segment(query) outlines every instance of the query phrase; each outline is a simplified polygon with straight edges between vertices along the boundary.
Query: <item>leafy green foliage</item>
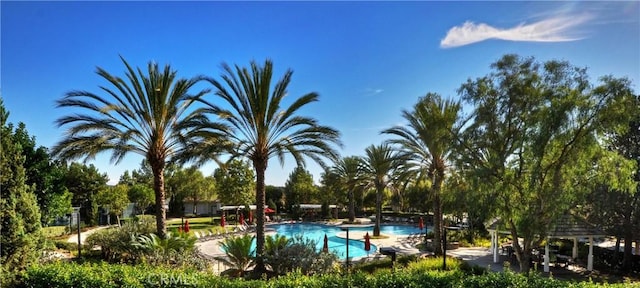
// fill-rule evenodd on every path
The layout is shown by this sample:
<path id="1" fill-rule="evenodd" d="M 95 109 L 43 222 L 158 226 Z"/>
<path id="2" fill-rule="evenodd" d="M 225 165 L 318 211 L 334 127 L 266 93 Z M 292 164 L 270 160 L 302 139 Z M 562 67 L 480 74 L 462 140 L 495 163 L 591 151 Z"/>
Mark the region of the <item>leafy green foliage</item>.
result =
<path id="1" fill-rule="evenodd" d="M 209 91 L 203 90 L 193 94 L 190 90 L 199 82 L 199 78 L 189 79 L 177 78 L 177 73 L 168 64 L 162 70 L 157 63 L 149 62 L 146 73 L 141 69 L 135 69 L 121 57 L 125 69 L 125 80 L 99 67 L 96 73 L 109 84 L 100 86 L 101 95 L 87 91 L 78 90 L 69 92 L 56 103 L 59 108 L 67 108 L 80 109 L 73 113 L 59 118 L 56 122 L 59 127 L 67 127 L 66 137 L 52 148 L 52 153 L 61 159 L 72 160 L 80 158 L 91 159 L 101 152 L 112 152 L 111 161 L 118 164 L 128 153 L 135 153 L 145 158 L 151 168 L 155 194 L 157 233 L 162 239 L 166 234 L 166 224 L 164 172 L 168 162 L 172 162 L 185 150 L 186 142 L 192 138 L 192 123 L 201 121 L 201 111 L 191 111 L 190 105 Z"/>
<path id="2" fill-rule="evenodd" d="M 26 177 L 24 165 L 25 158 L 21 152 L 21 146 L 15 141 L 12 124 L 7 123 L 8 113 L 5 109 L 2 100 L 0 100 L 0 186 L 2 190 L 0 194 L 0 230 L 1 235 L 0 242 L 0 283 L 11 285 L 15 274 L 27 267 L 36 261 L 44 244 L 44 239 L 41 228 L 41 217 L 36 197 L 33 193 L 33 189 L 26 184 Z"/>
<path id="3" fill-rule="evenodd" d="M 119 223 L 119 218 L 122 214 L 129 203 L 128 194 L 128 186 L 120 184 L 115 186 L 105 189 L 99 192 L 96 196 L 96 203 L 101 206 L 109 209 L 109 212 L 115 214 L 117 218 L 117 223 Z"/>
<path id="4" fill-rule="evenodd" d="M 215 169 L 213 176 L 217 185 L 215 187 L 218 197 L 222 203 L 230 205 L 237 205 L 254 202 L 255 196 L 255 176 L 251 166 L 247 162 L 236 159 L 223 165 L 219 168 Z"/>
<path id="5" fill-rule="evenodd" d="M 298 166 L 289 175 L 289 177 L 286 182 L 284 190 L 287 208 L 288 206 L 291 211 L 294 206 L 305 203 L 318 203 L 319 199 L 318 194 L 319 190 L 314 183 L 313 177 L 305 168 Z"/>
<path id="6" fill-rule="evenodd" d="M 214 87 L 216 94 L 225 106 L 219 106 L 212 101 L 203 101 L 206 106 L 205 111 L 217 119 L 221 119 L 223 125 L 231 129 L 218 129 L 225 134 L 223 138 L 233 146 L 232 157 L 243 157 L 249 159 L 253 165 L 256 176 L 256 270 L 265 271 L 262 255 L 264 251 L 265 231 L 264 217 L 265 195 L 265 174 L 271 158 L 275 157 L 283 164 L 286 155 L 291 155 L 300 167 L 304 166 L 307 157 L 324 166 L 324 157 L 336 159 L 338 154 L 333 145 L 341 145 L 339 132 L 331 127 L 320 125 L 316 119 L 299 115 L 301 109 L 311 103 L 318 101 L 318 94 L 310 93 L 295 99 L 287 107 L 283 101 L 293 72 L 289 69 L 272 87 L 273 71 L 273 62 L 267 59 L 262 65 L 252 60 L 249 68 L 223 64 L 222 80 L 208 79 Z M 215 137 L 204 137 L 192 151 L 201 155 L 210 155 L 206 151 L 217 148 L 221 142 Z M 215 123 L 202 124 L 201 134 L 206 134 Z"/>
<path id="7" fill-rule="evenodd" d="M 88 236 L 84 244 L 90 248 L 100 247 L 101 255 L 104 260 L 118 262 L 132 262 L 136 260 L 135 250 L 131 245 L 131 241 L 140 235 L 148 235 L 156 230 L 155 221 L 150 217 L 141 217 L 132 221 L 127 221 L 120 227 L 114 227 L 100 230 Z"/>
<path id="8" fill-rule="evenodd" d="M 221 243 L 221 248 L 225 251 L 226 257 L 216 257 L 215 259 L 223 263 L 230 268 L 224 273 L 231 276 L 244 276 L 245 272 L 254 264 L 253 257 L 254 252 L 251 248 L 254 237 L 249 235 L 243 235 L 243 236 L 227 238 Z"/>
<path id="9" fill-rule="evenodd" d="M 472 180 L 474 190 L 484 193 L 494 203 L 496 213 L 506 224 L 514 239 L 523 238 L 523 246 L 516 241 L 514 246 L 522 271 L 528 271 L 532 248 L 539 245 L 556 219 L 578 204 L 582 204 L 586 193 L 596 185 L 607 184 L 623 190 L 633 186 L 630 175 L 632 164 L 600 144 L 608 142 L 608 134 L 624 130 L 636 108 L 630 81 L 623 78 L 604 77 L 596 84 L 590 82 L 585 69 L 575 67 L 566 62 L 552 61 L 540 63 L 531 58 L 523 58 L 516 55 L 506 55 L 491 66 L 493 70 L 489 75 L 474 80 L 470 79 L 458 90 L 464 100 L 474 106 L 473 117 L 462 134 L 459 144 L 461 149 L 459 167 L 467 167 L 461 172 Z"/>
<path id="10" fill-rule="evenodd" d="M 145 184 L 133 184 L 128 190 L 128 197 L 131 202 L 135 203 L 137 209 L 139 213 L 143 214 L 149 206 L 153 203 L 154 199 L 154 192 L 152 188 Z"/>
<path id="11" fill-rule="evenodd" d="M 213 177 L 205 177 L 197 167 L 190 167 L 186 169 L 177 168 L 169 178 L 167 179 L 168 185 L 171 189 L 172 195 L 181 199 L 177 202 L 182 202 L 185 200 L 190 200 L 194 203 L 192 211 L 185 211 L 183 212 L 196 215 L 198 213 L 197 208 L 197 203 L 203 201 L 215 198 L 216 190 L 215 186 L 215 181 Z"/>
<path id="12" fill-rule="evenodd" d="M 108 188 L 107 184 L 108 178 L 106 173 L 101 173 L 93 164 L 87 165 L 74 162 L 67 167 L 64 179 L 66 186 L 73 196 L 72 201 L 73 205 L 81 207 L 80 211 L 81 217 L 81 221 L 84 221 L 86 225 L 91 226 L 96 225 L 98 218 L 98 203 L 97 195 Z"/>
<path id="13" fill-rule="evenodd" d="M 296 271 L 304 275 L 308 275 L 328 273 L 334 270 L 334 265 L 337 261 L 337 256 L 332 253 L 327 253 L 320 251 L 316 251 L 316 242 L 298 235 L 291 239 L 287 239 L 284 237 L 277 237 L 275 238 L 267 237 L 265 244 L 265 264 L 269 265 L 274 273 L 281 275 Z"/>
<path id="14" fill-rule="evenodd" d="M 383 198 L 386 189 L 390 188 L 398 179 L 397 172 L 401 170 L 401 166 L 406 163 L 405 158 L 400 155 L 390 144 L 385 143 L 378 145 L 370 145 L 365 150 L 366 156 L 363 157 L 361 163 L 362 175 L 364 183 L 375 190 L 376 208 L 376 217 L 373 235 L 380 236 L 380 226 L 382 214 L 382 208 Z"/>
<path id="15" fill-rule="evenodd" d="M 239 288 L 296 288 L 300 287 L 315 288 L 333 287 L 366 288 L 387 288 L 391 287 L 416 288 L 444 287 L 451 288 L 511 287 L 518 288 L 579 288 L 612 287 L 639 288 L 640 283 L 599 284 L 590 282 L 579 282 L 565 281 L 533 275 L 527 276 L 510 272 L 500 273 L 487 273 L 479 275 L 471 275 L 459 270 L 442 271 L 438 270 L 409 269 L 401 271 L 392 272 L 388 270 L 370 274 L 359 272 L 345 274 L 337 273 L 307 276 L 294 272 L 274 279 L 260 280 L 229 279 L 206 272 L 199 272 L 188 269 L 146 265 L 131 266 L 118 264 L 92 263 L 81 264 L 60 262 L 46 265 L 33 265 L 23 275 L 22 281 L 17 287 L 43 288 L 48 287 L 70 288 L 87 287 L 95 288 L 110 287 L 128 287 L 143 288 L 150 287 Z"/>
<path id="16" fill-rule="evenodd" d="M 52 160 L 50 156 L 47 148 L 43 146 L 37 147 L 36 138 L 29 135 L 24 123 L 19 123 L 17 128 L 13 136 L 14 140 L 21 148 L 21 154 L 25 157 L 24 166 L 26 174 L 26 184 L 33 187 L 40 208 L 43 225 L 47 225 L 53 220 L 66 214 L 71 212 L 71 196 L 64 184 L 64 164 L 60 162 Z"/>

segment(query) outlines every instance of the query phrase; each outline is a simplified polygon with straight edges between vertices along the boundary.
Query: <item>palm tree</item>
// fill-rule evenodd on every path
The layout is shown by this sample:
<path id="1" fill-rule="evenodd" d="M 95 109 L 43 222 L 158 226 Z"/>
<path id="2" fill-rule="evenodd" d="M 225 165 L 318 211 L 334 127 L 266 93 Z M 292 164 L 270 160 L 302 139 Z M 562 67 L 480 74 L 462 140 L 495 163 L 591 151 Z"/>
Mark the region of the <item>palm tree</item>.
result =
<path id="1" fill-rule="evenodd" d="M 240 277 L 244 276 L 246 270 L 254 264 L 254 261 L 252 256 L 253 252 L 251 248 L 254 237 L 250 235 L 245 235 L 243 236 L 227 238 L 221 243 L 221 248 L 225 251 L 226 257 L 215 257 L 216 260 L 221 262 L 226 266 L 231 267 L 223 273 L 236 277 Z"/>
<path id="2" fill-rule="evenodd" d="M 414 160 L 418 167 L 423 167 L 424 171 L 432 184 L 431 192 L 434 204 L 434 237 L 435 253 L 442 254 L 441 233 L 443 228 L 442 219 L 441 186 L 444 181 L 448 164 L 453 147 L 455 126 L 459 119 L 460 103 L 449 100 L 443 100 L 438 94 L 429 93 L 424 97 L 420 98 L 417 104 L 413 106 L 413 111 L 403 111 L 402 116 L 409 122 L 407 126 L 396 126 L 383 131 L 383 133 L 396 135 L 400 138 L 390 140 L 389 142 L 397 145 Z"/>
<path id="3" fill-rule="evenodd" d="M 176 78 L 176 72 L 167 65 L 161 71 L 156 63 L 148 63 L 148 74 L 144 74 L 140 67 L 135 70 L 121 57 L 126 68 L 126 81 L 98 67 L 96 73 L 107 81 L 112 87 L 100 86 L 103 96 L 87 91 L 70 91 L 61 99 L 57 101 L 57 107 L 79 108 L 86 113 L 77 113 L 59 118 L 56 122 L 58 127 L 69 126 L 64 139 L 53 147 L 52 154 L 64 160 L 71 160 L 80 158 L 93 159 L 100 152 L 112 151 L 111 162 L 117 164 L 129 153 L 141 154 L 150 165 L 152 170 L 155 195 L 157 234 L 164 239 L 166 235 L 165 187 L 164 171 L 167 163 L 183 149 L 190 134 L 189 127 L 191 122 L 198 122 L 203 116 L 195 111 L 189 113 L 191 104 L 209 91 L 202 90 L 193 95 L 188 92 L 200 79 Z"/>
<path id="4" fill-rule="evenodd" d="M 392 184 L 397 175 L 396 170 L 400 169 L 404 163 L 404 157 L 389 144 L 384 143 L 377 146 L 373 145 L 366 148 L 366 156 L 361 161 L 361 165 L 363 180 L 376 190 L 376 217 L 374 229 L 374 236 L 380 236 L 380 226 L 382 206 L 382 197 L 384 190 Z"/>
<path id="5" fill-rule="evenodd" d="M 221 98 L 228 107 L 217 106 L 207 101 L 202 101 L 209 107 L 208 112 L 219 117 L 233 129 L 226 134 L 235 147 L 232 157 L 247 157 L 252 163 L 256 173 L 256 227 L 256 271 L 261 272 L 265 271 L 263 258 L 265 238 L 264 232 L 265 180 L 265 172 L 268 166 L 269 159 L 275 156 L 283 165 L 285 155 L 290 154 L 300 167 L 305 167 L 305 156 L 324 166 L 323 157 L 336 159 L 338 154 L 331 144 L 341 145 L 338 131 L 330 127 L 321 125 L 313 118 L 296 115 L 302 107 L 318 100 L 318 93 L 309 93 L 297 99 L 289 106 L 284 109 L 281 108 L 293 72 L 289 69 L 273 88 L 271 87 L 273 63 L 267 59 L 262 67 L 253 60 L 249 69 L 237 66 L 233 68 L 223 63 L 222 81 L 207 79 L 215 88 L 215 94 Z"/>
<path id="6" fill-rule="evenodd" d="M 359 157 L 353 156 L 345 157 L 338 160 L 332 170 L 340 179 L 341 185 L 347 190 L 349 202 L 349 221 L 354 223 L 355 219 L 355 198 L 354 194 L 356 189 L 359 187 L 362 180 L 362 172 L 360 164 L 362 161 Z"/>

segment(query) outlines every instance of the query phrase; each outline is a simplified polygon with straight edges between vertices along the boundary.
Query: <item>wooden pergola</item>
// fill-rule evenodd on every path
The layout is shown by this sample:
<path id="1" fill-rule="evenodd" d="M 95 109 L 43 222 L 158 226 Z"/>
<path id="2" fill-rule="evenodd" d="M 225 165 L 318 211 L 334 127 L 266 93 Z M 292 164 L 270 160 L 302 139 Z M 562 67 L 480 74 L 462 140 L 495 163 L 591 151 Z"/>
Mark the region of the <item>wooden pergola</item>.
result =
<path id="1" fill-rule="evenodd" d="M 544 268 L 544 272 L 549 272 L 549 240 L 553 238 L 566 239 L 573 239 L 573 243 L 572 260 L 578 257 L 578 239 L 583 238 L 588 238 L 589 242 L 589 252 L 587 260 L 587 271 L 593 271 L 593 237 L 605 237 L 605 233 L 585 220 L 569 213 L 566 213 L 556 220 L 554 227 L 547 233 L 547 239 L 545 247 Z M 493 260 L 495 264 L 499 262 L 498 256 L 499 240 L 498 234 L 510 234 L 510 232 L 500 228 L 504 226 L 501 220 L 497 219 L 487 229 L 491 235 L 491 250 L 493 254 Z"/>

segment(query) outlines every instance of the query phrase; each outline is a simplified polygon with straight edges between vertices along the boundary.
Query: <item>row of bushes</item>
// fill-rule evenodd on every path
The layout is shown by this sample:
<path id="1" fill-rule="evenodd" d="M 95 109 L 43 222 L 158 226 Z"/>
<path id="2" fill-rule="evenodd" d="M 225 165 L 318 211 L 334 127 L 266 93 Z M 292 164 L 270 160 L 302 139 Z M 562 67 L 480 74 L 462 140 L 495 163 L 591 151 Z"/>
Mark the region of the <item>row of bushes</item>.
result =
<path id="1" fill-rule="evenodd" d="M 414 262 L 401 271 L 381 270 L 372 274 L 362 272 L 325 274 L 314 276 L 305 276 L 299 273 L 290 273 L 285 276 L 268 280 L 252 280 L 230 279 L 191 269 L 173 269 L 161 266 L 110 264 L 103 263 L 95 264 L 86 263 L 82 264 L 58 262 L 53 264 L 32 266 L 23 274 L 18 287 L 48 287 L 73 288 L 89 287 L 94 288 L 109 287 L 247 287 L 283 288 L 288 287 L 347 287 L 351 288 L 402 287 L 452 287 L 521 287 L 525 288 L 546 287 L 640 287 L 640 283 L 609 284 L 605 285 L 587 282 L 569 282 L 535 276 L 529 277 L 511 272 L 499 273 L 487 273 L 480 275 L 470 275 L 461 270 L 450 270 L 446 271 L 434 270 L 428 262 Z"/>

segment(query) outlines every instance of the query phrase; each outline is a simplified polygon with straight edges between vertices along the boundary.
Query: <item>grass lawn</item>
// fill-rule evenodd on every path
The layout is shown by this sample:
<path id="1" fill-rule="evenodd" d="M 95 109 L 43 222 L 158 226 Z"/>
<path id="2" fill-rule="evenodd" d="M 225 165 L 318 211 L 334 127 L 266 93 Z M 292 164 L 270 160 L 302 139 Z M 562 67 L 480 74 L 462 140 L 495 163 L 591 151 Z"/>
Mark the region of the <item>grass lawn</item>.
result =
<path id="1" fill-rule="evenodd" d="M 188 218 L 184 218 L 185 222 L 188 220 L 190 229 L 190 234 L 197 232 L 212 230 L 214 232 L 223 232 L 224 228 L 219 225 L 220 221 L 220 217 L 214 216 L 216 217 L 206 217 Z M 167 221 L 167 230 L 173 232 L 177 232 L 178 228 L 182 225 L 182 218 L 175 218 Z"/>
<path id="2" fill-rule="evenodd" d="M 52 226 L 48 227 L 43 227 L 42 231 L 43 231 L 44 236 L 47 238 L 53 238 L 58 237 L 62 235 L 65 235 L 65 232 L 66 226 Z"/>

